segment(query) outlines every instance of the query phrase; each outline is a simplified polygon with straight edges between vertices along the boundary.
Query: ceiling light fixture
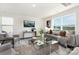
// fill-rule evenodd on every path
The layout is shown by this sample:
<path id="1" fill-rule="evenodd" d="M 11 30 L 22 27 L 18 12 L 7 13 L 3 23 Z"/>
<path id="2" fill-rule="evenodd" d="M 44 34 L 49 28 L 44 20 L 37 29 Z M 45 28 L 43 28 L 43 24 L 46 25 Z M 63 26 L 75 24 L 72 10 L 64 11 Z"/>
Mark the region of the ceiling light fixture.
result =
<path id="1" fill-rule="evenodd" d="M 37 4 L 32 4 L 32 8 L 33 6 L 35 9 L 36 5 Z"/>
<path id="2" fill-rule="evenodd" d="M 72 4 L 70 3 L 61 3 L 62 5 L 66 7 Z"/>

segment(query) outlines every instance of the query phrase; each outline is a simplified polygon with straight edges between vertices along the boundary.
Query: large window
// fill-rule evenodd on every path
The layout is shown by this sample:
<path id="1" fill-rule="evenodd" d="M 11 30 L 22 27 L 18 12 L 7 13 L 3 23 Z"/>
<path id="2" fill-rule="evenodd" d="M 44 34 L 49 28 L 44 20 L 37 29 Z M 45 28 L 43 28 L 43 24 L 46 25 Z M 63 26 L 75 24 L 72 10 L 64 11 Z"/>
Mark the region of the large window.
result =
<path id="1" fill-rule="evenodd" d="M 13 31 L 13 18 L 11 17 L 1 17 L 1 31 L 6 31 L 8 33 L 12 33 Z"/>
<path id="2" fill-rule="evenodd" d="M 61 17 L 58 17 L 54 19 L 54 30 L 61 30 Z"/>
<path id="3" fill-rule="evenodd" d="M 55 30 L 66 30 L 71 31 L 75 31 L 75 15 L 64 15 L 66 16 L 55 17 L 54 20 L 54 27 L 53 25 L 54 29 Z"/>
<path id="4" fill-rule="evenodd" d="M 69 16 L 64 16 L 63 19 L 63 30 L 71 30 L 69 31 L 74 30 L 75 30 L 75 16 L 73 15 L 67 15 Z"/>

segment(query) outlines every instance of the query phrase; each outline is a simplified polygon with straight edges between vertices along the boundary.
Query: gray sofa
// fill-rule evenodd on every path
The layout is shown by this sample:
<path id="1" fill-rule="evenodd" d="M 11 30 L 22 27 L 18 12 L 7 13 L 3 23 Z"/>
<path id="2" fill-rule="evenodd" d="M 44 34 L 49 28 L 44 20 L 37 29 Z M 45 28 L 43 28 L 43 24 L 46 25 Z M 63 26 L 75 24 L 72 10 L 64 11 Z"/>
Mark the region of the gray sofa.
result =
<path id="1" fill-rule="evenodd" d="M 48 39 L 57 40 L 59 43 L 60 44 L 64 46 L 65 47 L 69 46 L 74 47 L 79 47 L 79 34 L 75 35 L 71 35 L 64 37 L 51 34 L 50 34 L 46 36 L 47 38 Z"/>
<path id="2" fill-rule="evenodd" d="M 5 32 L 1 33 L 0 34 L 0 55 L 12 55 L 16 54 L 16 51 L 12 48 L 13 46 L 11 41 L 10 40 L 11 39 L 12 40 L 12 38 L 9 37 L 7 33 Z M 7 39 L 8 39 L 9 39 L 8 41 Z"/>
<path id="3" fill-rule="evenodd" d="M 66 47 L 68 46 L 75 47 L 76 45 L 76 41 L 75 37 L 77 36 L 74 35 L 70 35 L 72 36 L 63 37 L 59 36 L 61 37 L 57 37 L 59 38 L 57 39 L 60 44 Z"/>
<path id="4" fill-rule="evenodd" d="M 79 55 L 79 47 L 76 47 L 76 49 L 75 47 L 73 51 L 68 54 L 71 55 Z"/>
<path id="5" fill-rule="evenodd" d="M 63 37 L 59 36 L 58 38 L 57 36 L 57 40 L 59 43 L 60 44 L 65 47 L 67 47 L 67 43 L 68 37 Z"/>
<path id="6" fill-rule="evenodd" d="M 12 47 L 11 43 L 7 43 L 3 45 L 0 45 L 0 55 L 14 55 L 18 53 L 12 48 Z"/>
<path id="7" fill-rule="evenodd" d="M 79 34 L 75 34 L 77 35 L 73 35 L 69 36 L 69 38 L 67 44 L 74 47 L 79 47 Z"/>

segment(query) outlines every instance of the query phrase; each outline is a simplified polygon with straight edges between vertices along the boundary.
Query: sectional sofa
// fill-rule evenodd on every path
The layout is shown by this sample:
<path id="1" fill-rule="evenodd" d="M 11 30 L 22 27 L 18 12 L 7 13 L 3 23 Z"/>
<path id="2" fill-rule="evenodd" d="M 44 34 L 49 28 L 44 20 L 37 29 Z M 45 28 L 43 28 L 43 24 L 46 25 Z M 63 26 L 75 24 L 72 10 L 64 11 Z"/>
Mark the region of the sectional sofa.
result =
<path id="1" fill-rule="evenodd" d="M 47 40 L 57 40 L 59 43 L 60 44 L 65 47 L 74 47 L 72 48 L 77 47 L 79 47 L 79 34 L 75 34 L 77 35 L 73 34 L 67 35 L 66 33 L 66 36 L 60 36 L 58 33 L 58 36 L 56 32 L 56 34 L 52 33 L 54 34 L 45 34 L 45 37 L 47 37 Z"/>

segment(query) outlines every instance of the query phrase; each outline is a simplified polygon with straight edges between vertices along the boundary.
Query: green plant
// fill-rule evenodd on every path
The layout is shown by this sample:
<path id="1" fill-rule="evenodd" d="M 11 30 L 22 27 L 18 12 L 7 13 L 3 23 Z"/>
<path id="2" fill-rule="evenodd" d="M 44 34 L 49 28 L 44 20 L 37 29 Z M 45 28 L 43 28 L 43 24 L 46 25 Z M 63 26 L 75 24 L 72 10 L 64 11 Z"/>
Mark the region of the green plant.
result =
<path id="1" fill-rule="evenodd" d="M 40 38 L 39 38 L 42 42 L 44 38 L 44 30 L 42 29 L 39 30 Z"/>
<path id="2" fill-rule="evenodd" d="M 42 29 L 38 32 L 41 34 L 45 33 L 44 32 L 44 30 Z"/>

